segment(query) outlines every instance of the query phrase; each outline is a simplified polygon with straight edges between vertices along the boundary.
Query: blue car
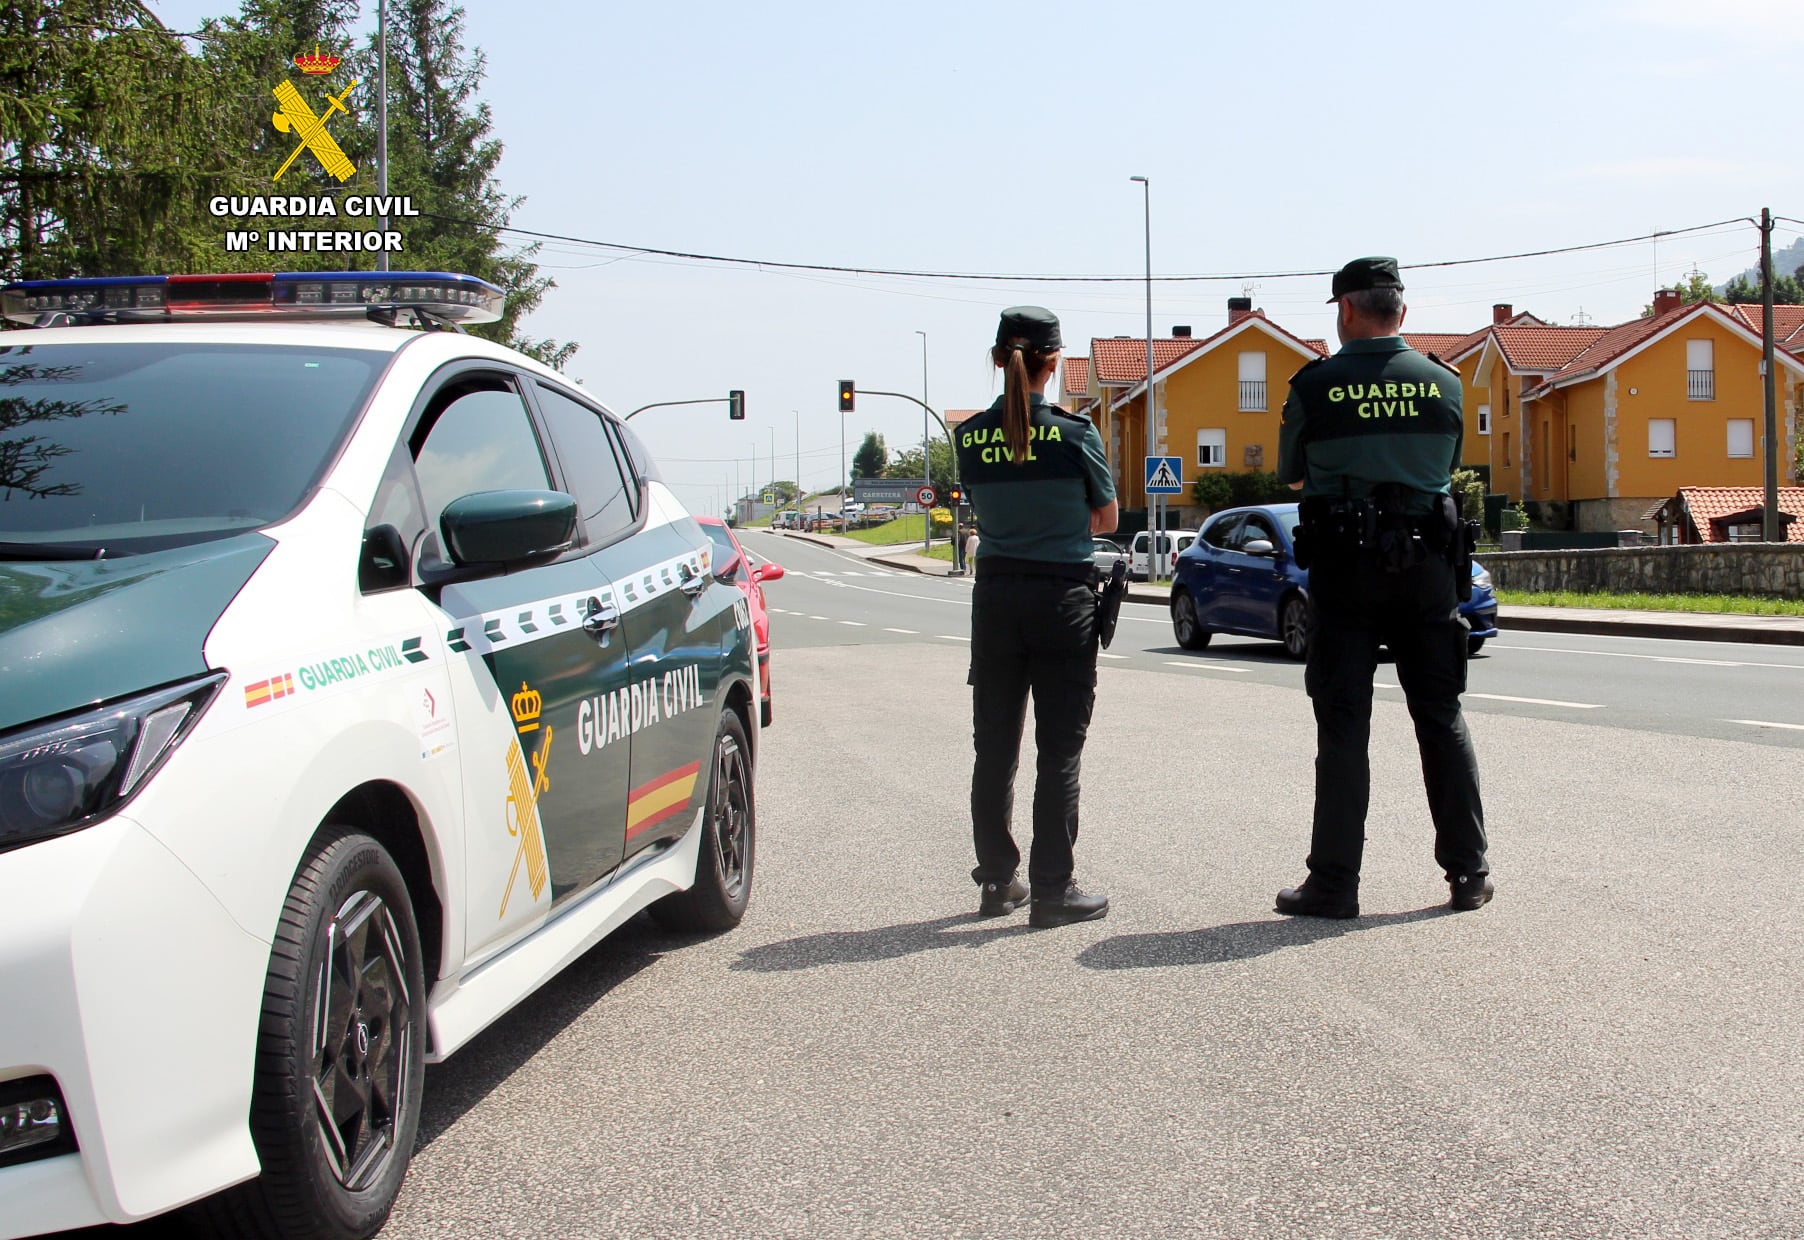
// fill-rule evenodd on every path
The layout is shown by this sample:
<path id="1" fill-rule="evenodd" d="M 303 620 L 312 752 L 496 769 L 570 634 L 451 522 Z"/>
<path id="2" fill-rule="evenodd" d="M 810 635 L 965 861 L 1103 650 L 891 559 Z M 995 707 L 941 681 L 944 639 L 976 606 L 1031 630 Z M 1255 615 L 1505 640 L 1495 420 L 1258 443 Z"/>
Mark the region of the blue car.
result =
<path id="1" fill-rule="evenodd" d="M 1281 640 L 1287 655 L 1300 661 L 1307 656 L 1309 623 L 1309 573 L 1295 563 L 1293 540 L 1298 521 L 1297 503 L 1236 508 L 1216 513 L 1205 523 L 1195 542 L 1178 556 L 1170 605 L 1175 637 L 1180 646 L 1193 650 L 1205 648 L 1216 632 Z M 1490 574 L 1474 561 L 1472 596 L 1458 608 L 1469 629 L 1468 652 L 1476 654 L 1487 639 L 1496 635 L 1497 605 Z"/>

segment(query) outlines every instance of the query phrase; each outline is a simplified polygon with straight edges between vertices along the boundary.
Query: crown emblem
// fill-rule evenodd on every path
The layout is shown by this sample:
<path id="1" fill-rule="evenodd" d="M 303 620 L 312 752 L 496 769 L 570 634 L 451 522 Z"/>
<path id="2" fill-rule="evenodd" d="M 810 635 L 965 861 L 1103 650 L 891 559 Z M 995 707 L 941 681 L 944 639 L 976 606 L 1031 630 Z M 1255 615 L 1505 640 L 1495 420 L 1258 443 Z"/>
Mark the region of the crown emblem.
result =
<path id="1" fill-rule="evenodd" d="M 522 682 L 521 691 L 513 696 L 510 703 L 512 713 L 519 731 L 523 733 L 536 730 L 542 709 L 542 696 Z"/>
<path id="2" fill-rule="evenodd" d="M 318 44 L 312 54 L 303 53 L 294 57 L 293 62 L 304 75 L 322 75 L 331 73 L 340 63 L 340 57 L 321 54 Z"/>

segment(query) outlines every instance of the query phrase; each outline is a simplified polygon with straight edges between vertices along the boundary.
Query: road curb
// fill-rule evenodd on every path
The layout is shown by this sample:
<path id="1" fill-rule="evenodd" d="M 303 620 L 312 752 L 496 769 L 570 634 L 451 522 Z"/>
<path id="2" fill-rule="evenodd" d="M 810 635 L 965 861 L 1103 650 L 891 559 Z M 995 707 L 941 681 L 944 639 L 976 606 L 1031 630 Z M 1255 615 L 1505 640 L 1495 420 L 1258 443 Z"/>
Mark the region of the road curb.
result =
<path id="1" fill-rule="evenodd" d="M 1772 628 L 1748 628 L 1635 620 L 1614 620 L 1608 621 L 1550 616 L 1513 616 L 1501 608 L 1497 625 L 1503 634 L 1514 632 L 1546 632 L 1608 635 L 1665 639 L 1798 646 L 1804 646 L 1804 630 Z"/>

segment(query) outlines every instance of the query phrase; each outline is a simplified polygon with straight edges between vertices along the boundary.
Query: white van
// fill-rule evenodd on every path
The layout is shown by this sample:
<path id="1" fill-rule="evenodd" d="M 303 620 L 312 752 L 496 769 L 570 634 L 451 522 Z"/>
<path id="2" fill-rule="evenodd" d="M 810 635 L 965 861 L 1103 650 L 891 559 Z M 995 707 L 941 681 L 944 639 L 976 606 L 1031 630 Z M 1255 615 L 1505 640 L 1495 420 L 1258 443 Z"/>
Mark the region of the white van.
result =
<path id="1" fill-rule="evenodd" d="M 1196 539 L 1198 531 L 1187 529 L 1168 529 L 1161 532 L 1158 549 L 1160 576 L 1169 577 L 1175 570 L 1175 562 L 1177 554 L 1188 548 Z M 1148 557 L 1149 535 L 1145 530 L 1135 534 L 1132 544 L 1132 559 L 1130 565 L 1130 580 L 1148 580 Z"/>

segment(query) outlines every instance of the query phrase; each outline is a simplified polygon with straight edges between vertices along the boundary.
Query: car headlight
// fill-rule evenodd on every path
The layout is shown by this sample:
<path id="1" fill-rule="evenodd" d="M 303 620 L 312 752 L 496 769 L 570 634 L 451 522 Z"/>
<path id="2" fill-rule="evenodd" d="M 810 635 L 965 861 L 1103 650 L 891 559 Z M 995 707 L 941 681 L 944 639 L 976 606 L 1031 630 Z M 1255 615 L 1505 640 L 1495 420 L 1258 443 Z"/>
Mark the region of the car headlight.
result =
<path id="1" fill-rule="evenodd" d="M 0 851 L 76 830 L 104 819 L 127 803 L 192 727 L 215 696 L 226 675 L 220 673 L 99 708 L 80 715 L 30 727 L 0 739 Z"/>
<path id="2" fill-rule="evenodd" d="M 1472 582 L 1475 589 L 1489 590 L 1493 588 L 1492 576 L 1488 571 L 1477 567 L 1472 576 Z"/>

